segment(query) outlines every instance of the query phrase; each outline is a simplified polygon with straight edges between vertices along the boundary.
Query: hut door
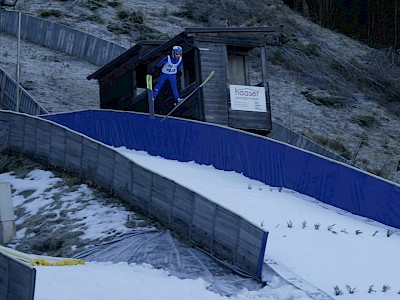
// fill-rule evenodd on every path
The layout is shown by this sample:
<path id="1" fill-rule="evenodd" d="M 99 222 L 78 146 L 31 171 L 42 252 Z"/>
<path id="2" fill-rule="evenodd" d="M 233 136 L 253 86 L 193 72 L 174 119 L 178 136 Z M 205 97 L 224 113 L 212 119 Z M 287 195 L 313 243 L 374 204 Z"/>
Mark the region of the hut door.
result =
<path id="1" fill-rule="evenodd" d="M 240 85 L 248 85 L 248 79 L 246 67 L 246 57 L 242 55 L 228 55 L 228 60 L 229 84 Z"/>

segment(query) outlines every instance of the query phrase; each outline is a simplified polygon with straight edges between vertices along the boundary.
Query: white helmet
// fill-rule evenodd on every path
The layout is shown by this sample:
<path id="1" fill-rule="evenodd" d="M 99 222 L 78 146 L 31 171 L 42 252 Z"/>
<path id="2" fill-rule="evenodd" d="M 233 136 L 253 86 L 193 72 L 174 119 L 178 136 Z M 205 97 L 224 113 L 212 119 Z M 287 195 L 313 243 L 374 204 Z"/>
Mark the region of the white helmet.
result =
<path id="1" fill-rule="evenodd" d="M 182 48 L 179 46 L 174 46 L 172 49 L 172 56 L 175 58 L 179 57 L 177 56 L 182 56 L 182 52 L 183 52 Z"/>

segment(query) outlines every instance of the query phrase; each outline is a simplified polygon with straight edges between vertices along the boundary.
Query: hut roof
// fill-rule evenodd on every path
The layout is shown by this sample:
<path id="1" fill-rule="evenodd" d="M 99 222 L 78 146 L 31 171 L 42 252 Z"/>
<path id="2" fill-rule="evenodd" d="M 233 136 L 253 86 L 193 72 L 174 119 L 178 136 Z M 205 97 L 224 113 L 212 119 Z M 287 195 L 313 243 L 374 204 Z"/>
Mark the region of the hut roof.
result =
<path id="1" fill-rule="evenodd" d="M 225 43 L 231 45 L 242 47 L 251 48 L 259 46 L 265 43 L 264 36 L 275 33 L 274 27 L 269 26 L 267 27 L 213 27 L 187 28 L 182 32 L 173 38 L 167 41 L 144 41 L 137 44 L 95 72 L 87 77 L 87 79 L 98 79 L 102 77 L 123 64 L 127 60 L 138 55 L 140 56 L 133 66 L 133 69 L 140 65 L 145 65 L 161 57 L 165 52 L 170 50 L 174 45 L 184 43 L 191 47 L 196 47 L 188 40 L 193 39 L 200 41 L 206 41 L 218 43 Z M 157 46 L 156 48 L 147 53 L 141 55 L 141 51 L 144 45 L 151 45 Z"/>

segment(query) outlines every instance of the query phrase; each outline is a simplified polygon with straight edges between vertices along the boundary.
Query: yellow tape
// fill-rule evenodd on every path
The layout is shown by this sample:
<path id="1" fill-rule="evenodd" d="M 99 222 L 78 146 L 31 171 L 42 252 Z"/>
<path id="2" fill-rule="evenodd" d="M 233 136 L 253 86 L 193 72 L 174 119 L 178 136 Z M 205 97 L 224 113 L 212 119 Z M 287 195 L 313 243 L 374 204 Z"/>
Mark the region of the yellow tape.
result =
<path id="1" fill-rule="evenodd" d="M 2 246 L 0 246 L 0 252 L 1 252 L 15 258 L 23 261 L 34 266 L 60 266 L 73 265 L 84 264 L 84 261 L 80 259 L 74 259 L 54 257 L 38 255 L 26 254 L 22 252 Z"/>
<path id="2" fill-rule="evenodd" d="M 36 266 L 62 266 L 73 265 L 84 264 L 84 261 L 80 259 L 63 259 L 52 262 L 47 260 L 43 259 L 36 258 L 31 261 L 30 262 L 31 265 Z"/>

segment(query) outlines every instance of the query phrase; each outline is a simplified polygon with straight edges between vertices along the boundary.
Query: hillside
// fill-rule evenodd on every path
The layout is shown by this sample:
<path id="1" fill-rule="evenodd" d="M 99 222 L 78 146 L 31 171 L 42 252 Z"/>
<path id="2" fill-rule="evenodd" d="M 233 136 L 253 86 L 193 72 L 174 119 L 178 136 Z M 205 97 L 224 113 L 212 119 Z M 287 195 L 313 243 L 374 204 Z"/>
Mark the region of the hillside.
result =
<path id="1" fill-rule="evenodd" d="M 400 72 L 399 53 L 373 49 L 338 33 L 327 30 L 301 17 L 279 1 L 273 0 L 255 1 L 211 0 L 206 3 L 193 3 L 183 0 L 179 0 L 173 4 L 165 1 L 91 0 L 63 1 L 19 0 L 17 6 L 19 10 L 76 28 L 128 48 L 135 44 L 139 39 L 163 39 L 174 36 L 186 27 L 215 26 L 252 26 L 273 25 L 282 35 L 282 45 L 269 48 L 269 79 L 273 120 L 294 130 L 354 161 L 355 165 L 379 176 L 399 182 L 400 178 L 396 178 L 397 163 L 400 159 Z M 61 53 L 56 53 L 42 47 L 24 43 L 21 52 L 22 77 L 21 84 L 50 112 L 64 111 L 98 107 L 98 82 L 85 80 L 87 76 L 99 68 Z M 16 48 L 16 39 L 0 33 L 0 66 L 11 75 L 15 76 Z M 260 66 L 253 64 L 252 80 L 257 81 Z"/>

